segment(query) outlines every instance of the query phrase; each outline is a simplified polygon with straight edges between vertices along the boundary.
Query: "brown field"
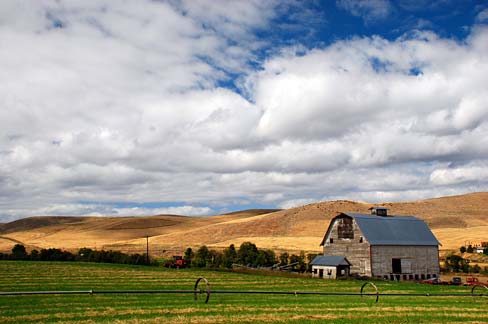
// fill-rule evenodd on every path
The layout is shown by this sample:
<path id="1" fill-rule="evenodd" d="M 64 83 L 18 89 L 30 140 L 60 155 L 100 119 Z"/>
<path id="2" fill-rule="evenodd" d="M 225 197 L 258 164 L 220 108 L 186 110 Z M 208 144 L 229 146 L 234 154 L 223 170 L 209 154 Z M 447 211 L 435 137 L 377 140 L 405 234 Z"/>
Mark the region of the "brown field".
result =
<path id="1" fill-rule="evenodd" d="M 320 252 L 320 243 L 331 218 L 342 211 L 367 213 L 372 204 L 349 201 L 330 201 L 311 204 L 286 210 L 251 210 L 209 217 L 191 217 L 167 215 L 144 217 L 32 217 L 0 225 L 0 251 L 8 252 L 16 242 L 26 245 L 28 249 L 53 247 L 72 250 L 82 247 L 101 249 L 114 249 L 130 252 L 145 252 L 146 242 L 145 235 L 150 235 L 150 247 L 152 255 L 170 255 L 181 252 L 187 247 L 197 247 L 204 244 L 215 249 L 225 248 L 231 244 L 239 245 L 245 241 L 253 241 L 258 247 L 282 251 L 296 252 L 302 250 L 308 252 Z M 487 192 L 409 202 L 376 204 L 388 207 L 391 215 L 414 215 L 426 221 L 442 245 L 441 250 L 456 250 L 467 242 L 478 244 L 482 241 L 488 241 L 488 194 Z"/>

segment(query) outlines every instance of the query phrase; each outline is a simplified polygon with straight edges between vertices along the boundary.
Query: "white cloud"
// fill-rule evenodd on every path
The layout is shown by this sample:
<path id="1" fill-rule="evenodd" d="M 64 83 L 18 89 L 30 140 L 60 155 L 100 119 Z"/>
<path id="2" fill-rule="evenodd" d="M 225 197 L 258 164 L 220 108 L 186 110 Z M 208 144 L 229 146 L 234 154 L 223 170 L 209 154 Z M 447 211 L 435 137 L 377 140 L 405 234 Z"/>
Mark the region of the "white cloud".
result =
<path id="1" fill-rule="evenodd" d="M 431 32 L 415 32 L 393 41 L 376 36 L 337 41 L 320 49 L 288 48 L 277 50 L 256 71 L 252 67 L 257 51 L 263 46 L 252 31 L 267 27 L 273 15 L 274 2 L 157 2 L 103 1 L 97 2 L 3 1 L 0 7 L 0 99 L 0 216 L 2 220 L 36 214 L 150 214 L 167 212 L 144 208 L 115 208 L 117 202 L 182 202 L 170 213 L 199 215 L 217 212 L 219 207 L 269 203 L 284 206 L 332 198 L 403 200 L 488 189 L 488 179 L 481 177 L 475 182 L 470 179 L 488 160 L 488 90 L 488 28 L 478 24 L 464 42 L 444 39 Z M 251 102 L 236 91 L 217 87 L 218 82 L 227 80 L 229 73 L 239 73 Z M 377 16 L 381 17 L 381 2 L 360 2 Z"/>
<path id="2" fill-rule="evenodd" d="M 412 39 L 401 39 L 391 42 L 376 38 L 339 42 L 324 50 L 317 50 L 301 57 L 289 56 L 278 57 L 267 62 L 264 70 L 254 82 L 256 104 L 265 109 L 258 128 L 260 135 L 274 140 L 296 138 L 303 142 L 319 140 L 323 144 L 338 140 L 346 157 L 338 161 L 349 161 L 359 165 L 369 165 L 425 159 L 441 159 L 454 155 L 471 154 L 473 145 L 477 147 L 479 143 L 466 141 L 475 133 L 479 133 L 478 142 L 483 142 L 486 122 L 486 107 L 484 98 L 487 94 L 484 84 L 488 82 L 484 67 L 488 59 L 476 46 L 487 30 L 483 30 L 472 37 L 472 42 L 466 46 L 423 33 Z M 418 67 L 422 72 L 418 75 L 411 75 L 410 70 Z M 330 155 L 335 159 L 338 152 Z M 324 163 L 331 161 L 324 157 Z"/>
<path id="3" fill-rule="evenodd" d="M 443 168 L 439 168 L 433 171 L 430 176 L 430 181 L 436 185 L 453 185 L 465 183 L 482 183 L 488 181 L 488 165 L 485 160 L 485 162 L 472 163 L 462 166 Z"/>
<path id="4" fill-rule="evenodd" d="M 90 204 L 75 204 L 53 204 L 46 207 L 34 209 L 29 208 L 21 209 L 23 208 L 14 209 L 10 211 L 14 216 L 10 216 L 4 217 L 3 221 L 8 221 L 16 219 L 19 216 L 27 217 L 32 216 L 90 216 L 105 217 L 142 216 L 165 215 L 201 216 L 212 215 L 214 212 L 210 207 L 198 207 L 189 205 L 160 208 L 132 207 L 114 207 L 110 205 Z"/>

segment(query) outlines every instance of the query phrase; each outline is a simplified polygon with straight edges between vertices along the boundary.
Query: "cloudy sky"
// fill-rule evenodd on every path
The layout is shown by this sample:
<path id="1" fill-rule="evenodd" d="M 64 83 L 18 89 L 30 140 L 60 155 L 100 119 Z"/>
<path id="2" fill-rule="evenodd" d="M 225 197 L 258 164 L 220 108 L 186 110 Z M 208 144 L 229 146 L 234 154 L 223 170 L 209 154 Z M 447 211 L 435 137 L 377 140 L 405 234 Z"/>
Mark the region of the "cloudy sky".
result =
<path id="1" fill-rule="evenodd" d="M 1 0 L 0 5 L 0 223 L 34 215 L 147 215 L 163 213 L 191 215 L 208 215 L 248 208 L 286 208 L 316 201 L 346 199 L 374 202 L 411 200 L 488 190 L 488 3 L 484 1 L 411 1 L 403 0 L 271 1 L 170 0 L 166 1 L 98 0 Z"/>

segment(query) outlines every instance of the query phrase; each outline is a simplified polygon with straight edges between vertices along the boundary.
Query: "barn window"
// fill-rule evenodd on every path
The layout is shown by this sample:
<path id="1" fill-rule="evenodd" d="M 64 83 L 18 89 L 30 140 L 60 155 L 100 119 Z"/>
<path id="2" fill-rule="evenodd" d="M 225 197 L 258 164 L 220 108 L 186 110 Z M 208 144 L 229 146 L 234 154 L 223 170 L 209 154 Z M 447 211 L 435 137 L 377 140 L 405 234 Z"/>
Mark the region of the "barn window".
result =
<path id="1" fill-rule="evenodd" d="M 351 218 L 342 218 L 339 220 L 338 231 L 338 238 L 341 239 L 353 239 L 354 237 L 353 227 L 352 220 Z"/>
<path id="2" fill-rule="evenodd" d="M 363 238 L 362 235 L 359 239 L 359 243 L 363 243 Z"/>
<path id="3" fill-rule="evenodd" d="M 333 238 L 330 238 L 330 243 L 333 244 Z"/>

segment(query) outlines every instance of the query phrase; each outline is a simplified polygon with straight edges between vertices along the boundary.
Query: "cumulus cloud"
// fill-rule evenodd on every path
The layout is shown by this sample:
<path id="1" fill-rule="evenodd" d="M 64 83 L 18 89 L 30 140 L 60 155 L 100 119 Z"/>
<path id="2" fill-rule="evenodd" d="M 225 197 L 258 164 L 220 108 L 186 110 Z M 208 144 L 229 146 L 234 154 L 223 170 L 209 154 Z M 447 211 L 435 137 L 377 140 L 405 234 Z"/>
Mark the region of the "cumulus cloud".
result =
<path id="1" fill-rule="evenodd" d="M 488 157 L 488 29 L 480 23 L 463 42 L 443 38 L 432 32 L 413 32 L 391 41 L 377 36 L 335 41 L 326 47 L 312 49 L 292 47 L 276 51 L 255 69 L 257 53 L 264 45 L 252 32 L 269 26 L 274 16 L 274 2 L 147 1 L 136 4 L 129 1 L 100 1 L 96 2 L 4 1 L 0 6 L 0 171 L 0 214 L 3 220 L 38 214 L 107 215 L 132 215 L 166 213 L 201 215 L 219 212 L 222 207 L 258 204 L 285 207 L 324 199 L 405 200 L 488 189 L 488 179 L 481 177 L 475 182 L 471 178 L 486 165 Z M 381 19 L 390 9 L 385 1 L 339 2 L 346 9 Z M 242 88 L 218 86 L 236 73 L 242 81 Z M 174 203 L 175 207 L 144 207 L 144 202 Z M 141 203 L 142 207 L 116 208 L 118 202 Z"/>
<path id="2" fill-rule="evenodd" d="M 488 165 L 484 162 L 475 162 L 460 166 L 456 166 L 440 168 L 436 169 L 431 173 L 430 178 L 431 182 L 437 185 L 453 185 L 465 183 L 470 183 L 474 184 L 481 183 L 486 183 L 488 180 Z"/>

